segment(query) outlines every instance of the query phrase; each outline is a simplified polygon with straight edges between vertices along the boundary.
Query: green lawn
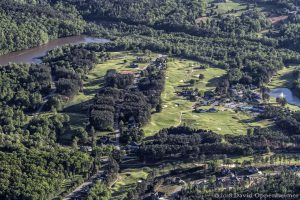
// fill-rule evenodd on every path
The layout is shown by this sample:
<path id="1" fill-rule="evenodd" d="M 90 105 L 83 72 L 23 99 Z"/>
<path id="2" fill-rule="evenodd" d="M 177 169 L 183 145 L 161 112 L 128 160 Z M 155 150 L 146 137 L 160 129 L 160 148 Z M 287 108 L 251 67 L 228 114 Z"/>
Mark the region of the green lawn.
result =
<path id="1" fill-rule="evenodd" d="M 271 81 L 268 85 L 270 88 L 274 88 L 285 87 L 290 88 L 293 81 L 294 81 L 293 72 L 295 70 L 300 67 L 298 66 L 292 65 L 294 66 L 285 67 L 281 70 L 273 77 Z"/>
<path id="2" fill-rule="evenodd" d="M 185 123 L 194 128 L 198 128 L 210 130 L 220 134 L 246 134 L 248 128 L 257 126 L 262 127 L 268 127 L 271 123 L 265 120 L 257 121 L 253 121 L 252 117 L 248 116 L 248 115 L 241 112 L 236 113 L 231 110 L 227 110 L 219 106 L 220 111 L 216 113 L 194 113 L 188 112 L 183 114 L 183 118 L 182 123 L 183 125 Z"/>
<path id="3" fill-rule="evenodd" d="M 214 87 L 215 80 L 225 74 L 225 70 L 220 69 L 216 68 L 210 68 L 203 70 L 198 70 L 192 69 L 199 66 L 199 63 L 188 60 L 172 59 L 168 62 L 168 66 L 166 78 L 166 83 L 164 92 L 162 93 L 163 109 L 162 113 L 156 113 L 152 115 L 151 122 L 146 126 L 144 128 L 146 135 L 152 135 L 159 130 L 163 128 L 167 128 L 171 126 L 177 126 L 180 124 L 180 120 L 181 112 L 185 112 L 190 111 L 191 113 L 193 103 L 184 99 L 180 97 L 175 93 L 179 86 L 186 84 L 185 82 L 191 79 L 199 79 L 194 76 L 201 74 L 204 74 L 205 78 L 203 81 L 200 81 L 193 86 L 203 91 L 212 90 Z"/>

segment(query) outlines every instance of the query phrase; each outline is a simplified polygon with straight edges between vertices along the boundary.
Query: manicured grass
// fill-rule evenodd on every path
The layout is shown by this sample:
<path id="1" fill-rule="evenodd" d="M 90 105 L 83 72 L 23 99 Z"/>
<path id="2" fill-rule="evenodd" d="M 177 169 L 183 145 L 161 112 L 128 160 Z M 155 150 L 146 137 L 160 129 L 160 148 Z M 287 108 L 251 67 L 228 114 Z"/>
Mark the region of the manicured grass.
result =
<path id="1" fill-rule="evenodd" d="M 257 126 L 262 127 L 270 126 L 270 122 L 266 121 L 259 121 L 253 122 L 253 118 L 241 112 L 235 113 L 233 110 L 220 110 L 220 111 L 216 113 L 193 113 L 189 112 L 183 114 L 182 124 L 186 124 L 185 123 L 194 128 L 210 130 L 220 134 L 246 134 L 248 128 Z M 221 106 L 220 109 L 224 109 Z"/>
<path id="2" fill-rule="evenodd" d="M 293 111 L 300 111 L 300 107 L 295 105 L 288 104 L 284 107 L 288 108 Z M 276 102 L 276 98 L 275 97 L 271 97 L 269 103 L 273 106 L 282 106 L 280 105 Z"/>
<path id="3" fill-rule="evenodd" d="M 214 90 L 219 78 L 226 74 L 226 71 L 222 69 L 210 67 L 206 69 L 197 69 L 201 64 L 197 62 L 189 60 L 170 58 L 167 69 L 165 90 L 162 95 L 163 107 L 164 107 L 162 112 L 153 114 L 150 123 L 143 128 L 147 136 L 151 136 L 161 129 L 185 124 L 194 128 L 209 129 L 221 134 L 245 134 L 248 127 L 259 126 L 264 127 L 270 125 L 269 121 L 251 122 L 252 118 L 242 113 L 236 113 L 229 110 L 225 110 L 220 106 L 221 111 L 217 113 L 193 113 L 192 110 L 193 103 L 178 96 L 175 92 L 181 89 L 179 87 L 189 86 L 189 82 L 192 78 L 197 82 L 191 87 L 196 88 L 200 91 L 205 91 Z M 101 86 L 103 79 L 103 77 L 108 69 L 115 69 L 119 71 L 126 70 L 138 70 L 128 68 L 129 64 L 136 59 L 137 56 L 141 56 L 143 55 L 130 52 L 113 52 L 112 55 L 113 59 L 101 64 L 96 65 L 94 69 L 88 74 L 83 87 L 83 92 L 77 95 L 67 106 L 76 105 L 82 102 L 85 102 L 93 98 L 97 91 Z M 86 117 L 70 113 L 72 120 L 76 123 L 77 117 L 79 121 L 85 119 L 86 121 Z M 204 74 L 204 80 L 199 80 L 199 74 Z M 138 66 L 141 68 L 145 67 L 148 64 L 143 64 Z M 157 57 L 157 54 L 152 53 L 153 58 Z M 98 133 L 99 136 L 104 134 Z M 127 60 L 126 64 L 123 60 Z"/>
<path id="4" fill-rule="evenodd" d="M 201 64 L 190 60 L 171 59 L 168 63 L 167 75 L 166 80 L 165 90 L 162 95 L 163 105 L 163 109 L 161 113 L 156 113 L 152 115 L 152 118 L 150 123 L 144 127 L 144 129 L 146 136 L 151 136 L 161 129 L 173 126 L 184 125 L 184 124 L 194 128 L 205 129 L 209 129 L 221 134 L 246 134 L 246 130 L 251 127 L 257 126 L 264 127 L 268 126 L 272 123 L 266 120 L 262 121 L 253 122 L 253 119 L 247 115 L 242 113 L 236 113 L 230 110 L 226 110 L 222 107 L 218 107 L 221 111 L 217 113 L 192 113 L 192 107 L 194 103 L 184 99 L 176 94 L 176 90 L 179 90 L 179 86 L 187 84 L 186 82 L 192 79 L 198 80 L 197 75 L 204 74 L 204 80 L 198 82 L 192 87 L 200 89 L 198 91 L 205 91 L 214 90 L 218 79 L 223 76 L 226 72 L 225 70 L 217 68 L 197 69 L 193 69 Z M 179 121 L 181 117 L 182 121 Z"/>
<path id="5" fill-rule="evenodd" d="M 268 85 L 268 87 L 273 88 L 285 87 L 290 88 L 292 83 L 295 79 L 293 76 L 293 71 L 300 67 L 298 66 L 292 65 L 294 66 L 285 67 L 281 70 L 273 77 L 271 81 Z"/>
<path id="6" fill-rule="evenodd" d="M 168 66 L 166 78 L 166 83 L 164 92 L 162 94 L 163 107 L 164 107 L 162 112 L 153 114 L 152 117 L 151 122 L 143 128 L 147 136 L 152 135 L 162 128 L 167 128 L 173 126 L 178 126 L 180 123 L 180 118 L 181 112 L 185 112 L 190 111 L 191 113 L 193 103 L 184 99 L 184 98 L 178 96 L 175 92 L 179 90 L 178 86 L 186 85 L 184 84 L 191 79 L 199 79 L 194 76 L 204 73 L 205 79 L 196 83 L 193 87 L 205 91 L 214 89 L 215 79 L 225 74 L 225 70 L 220 69 L 216 68 L 211 68 L 204 70 L 198 70 L 192 69 L 200 65 L 199 63 L 193 61 L 187 60 L 176 59 L 172 59 L 168 62 Z"/>

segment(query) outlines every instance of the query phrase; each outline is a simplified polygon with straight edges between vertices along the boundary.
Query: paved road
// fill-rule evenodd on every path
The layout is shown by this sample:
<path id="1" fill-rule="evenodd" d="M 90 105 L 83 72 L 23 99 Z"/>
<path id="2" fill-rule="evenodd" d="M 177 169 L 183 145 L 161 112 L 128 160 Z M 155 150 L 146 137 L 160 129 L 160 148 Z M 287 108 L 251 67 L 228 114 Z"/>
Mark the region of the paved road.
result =
<path id="1" fill-rule="evenodd" d="M 119 140 L 120 136 L 119 124 L 120 116 L 120 112 L 121 108 L 118 106 L 117 106 L 114 118 L 114 131 L 115 135 L 116 143 L 115 145 L 116 149 L 120 150 L 120 144 Z"/>
<path id="2" fill-rule="evenodd" d="M 99 177 L 105 172 L 102 170 L 100 170 L 86 181 L 73 190 L 73 191 L 64 198 L 62 199 L 65 200 L 70 200 L 75 199 L 80 197 L 81 196 L 77 193 L 83 192 L 86 188 L 93 186 L 94 182 L 97 180 L 99 180 Z"/>

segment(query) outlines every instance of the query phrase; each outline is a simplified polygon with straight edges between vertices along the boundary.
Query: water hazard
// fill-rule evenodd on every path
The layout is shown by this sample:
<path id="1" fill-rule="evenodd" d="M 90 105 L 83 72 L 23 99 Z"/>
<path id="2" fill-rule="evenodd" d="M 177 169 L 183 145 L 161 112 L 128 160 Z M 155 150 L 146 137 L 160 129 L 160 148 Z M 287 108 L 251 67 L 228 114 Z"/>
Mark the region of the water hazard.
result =
<path id="1" fill-rule="evenodd" d="M 270 93 L 269 92 L 270 96 L 277 98 L 278 97 L 284 97 L 287 101 L 288 103 L 293 105 L 300 106 L 300 98 L 299 98 L 293 94 L 291 90 L 288 88 L 274 88 L 276 89 L 272 89 Z"/>

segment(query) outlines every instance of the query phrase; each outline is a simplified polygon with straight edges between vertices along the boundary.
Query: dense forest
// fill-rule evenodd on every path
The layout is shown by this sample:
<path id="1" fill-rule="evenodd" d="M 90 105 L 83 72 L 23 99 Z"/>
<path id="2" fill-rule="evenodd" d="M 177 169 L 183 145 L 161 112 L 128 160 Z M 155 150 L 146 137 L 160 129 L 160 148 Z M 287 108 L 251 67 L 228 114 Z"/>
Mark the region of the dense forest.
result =
<path id="1" fill-rule="evenodd" d="M 174 0 L 165 0 L 161 1 L 145 0 L 140 1 L 134 0 L 119 1 L 117 0 L 107 0 L 99 1 L 95 0 L 91 1 L 83 0 L 78 0 L 72 1 L 60 1 L 67 5 L 73 5 L 77 7 L 80 12 L 86 19 L 91 20 L 108 20 L 125 21 L 129 23 L 137 23 L 153 25 L 173 24 L 194 23 L 195 19 L 201 16 L 205 13 L 206 9 L 206 1 L 202 0 L 190 0 L 186 1 Z"/>
<path id="2" fill-rule="evenodd" d="M 49 52 L 48 55 L 43 58 L 44 62 L 50 66 L 54 81 L 57 89 L 57 93 L 70 97 L 76 95 L 81 89 L 83 80 L 85 79 L 85 75 L 91 70 L 96 63 L 103 62 L 110 58 L 107 53 L 101 53 L 97 56 L 94 51 L 90 51 L 86 49 L 79 46 L 75 47 L 68 47 L 58 48 L 54 50 Z"/>
<path id="3" fill-rule="evenodd" d="M 49 40 L 57 38 L 82 34 L 85 30 L 86 22 L 82 20 L 75 8 L 69 6 L 65 8 L 62 4 L 58 4 L 51 6 L 45 3 L 38 4 L 28 3 L 21 3 L 24 1 L 5 0 L 1 0 L 0 5 L 0 55 L 13 51 L 24 49 L 41 45 L 47 43 Z"/>
<path id="4" fill-rule="evenodd" d="M 151 140 L 145 141 L 137 153 L 140 159 L 147 161 L 159 161 L 172 158 L 193 159 L 199 158 L 203 155 L 207 156 L 227 154 L 227 156 L 250 155 L 260 154 L 268 152 L 270 149 L 275 151 L 277 150 L 289 152 L 297 151 L 298 147 L 297 143 L 299 140 L 298 132 L 294 129 L 297 125 L 292 124 L 296 120 L 291 120 L 287 117 L 282 116 L 276 123 L 284 130 L 282 131 L 276 131 L 268 129 L 257 129 L 251 130 L 245 135 L 229 135 L 221 136 L 210 131 L 202 130 L 195 130 L 188 127 L 179 127 L 160 130 Z M 294 116 L 299 114 L 295 113 Z"/>
<path id="5" fill-rule="evenodd" d="M 260 87 L 269 82 L 276 73 L 285 66 L 300 63 L 299 46 L 300 35 L 299 0 L 252 0 L 246 10 L 239 15 L 224 15 L 207 10 L 217 7 L 202 0 L 90 0 L 0 0 L 0 55 L 19 50 L 42 45 L 53 39 L 83 34 L 111 38 L 112 42 L 105 44 L 91 44 L 60 47 L 51 51 L 43 58 L 41 64 L 10 64 L 0 67 L 0 199 L 25 199 L 31 200 L 60 198 L 89 177 L 100 167 L 100 157 L 104 155 L 108 157 L 106 181 L 95 183 L 88 193 L 87 199 L 111 199 L 111 191 L 108 185 L 115 180 L 120 169 L 117 158 L 112 158 L 112 147 L 97 146 L 96 132 L 120 130 L 120 143 L 140 142 L 142 144 L 136 154 L 140 160 L 146 163 L 164 161 L 170 159 L 199 159 L 204 156 L 211 157 L 260 155 L 272 151 L 299 152 L 300 114 L 283 108 L 287 102 L 280 102 L 283 107 L 269 107 L 257 118 L 273 120 L 277 130 L 266 128 L 249 129 L 246 135 L 220 135 L 209 130 L 197 130 L 184 126 L 173 127 L 161 130 L 151 138 L 144 139 L 143 125 L 149 123 L 152 114 L 163 110 L 161 96 L 164 89 L 168 62 L 166 57 L 158 58 L 138 74 L 120 73 L 115 70 L 108 70 L 87 114 L 88 122 L 81 127 L 71 127 L 70 116 L 61 112 L 62 99 L 70 100 L 81 91 L 88 74 L 98 63 L 103 63 L 111 58 L 111 51 L 151 51 L 185 59 L 189 59 L 223 69 L 227 72 L 218 87 L 219 91 L 225 91 L 232 85 L 241 84 L 246 86 L 253 85 Z M 299 192 L 299 178 L 288 173 L 275 177 L 269 177 L 264 184 L 248 189 L 237 189 L 240 193 L 257 192 L 267 193 L 276 190 L 280 193 Z M 153 191 L 154 177 L 150 174 L 147 179 L 127 194 L 127 199 L 136 199 L 147 191 Z M 204 192 L 192 187 L 178 193 L 176 199 L 196 199 Z M 294 72 L 293 92 L 300 93 L 299 72 Z M 282 15 L 288 18 L 274 26 L 268 18 L 273 16 Z M 67 145 L 61 145 L 61 140 L 66 134 L 70 134 L 71 142 Z M 92 152 L 80 151 L 78 144 L 92 146 Z M 270 13 L 262 12 L 261 8 L 269 4 L 273 5 Z M 40 111 L 52 111 L 40 115 Z"/>

